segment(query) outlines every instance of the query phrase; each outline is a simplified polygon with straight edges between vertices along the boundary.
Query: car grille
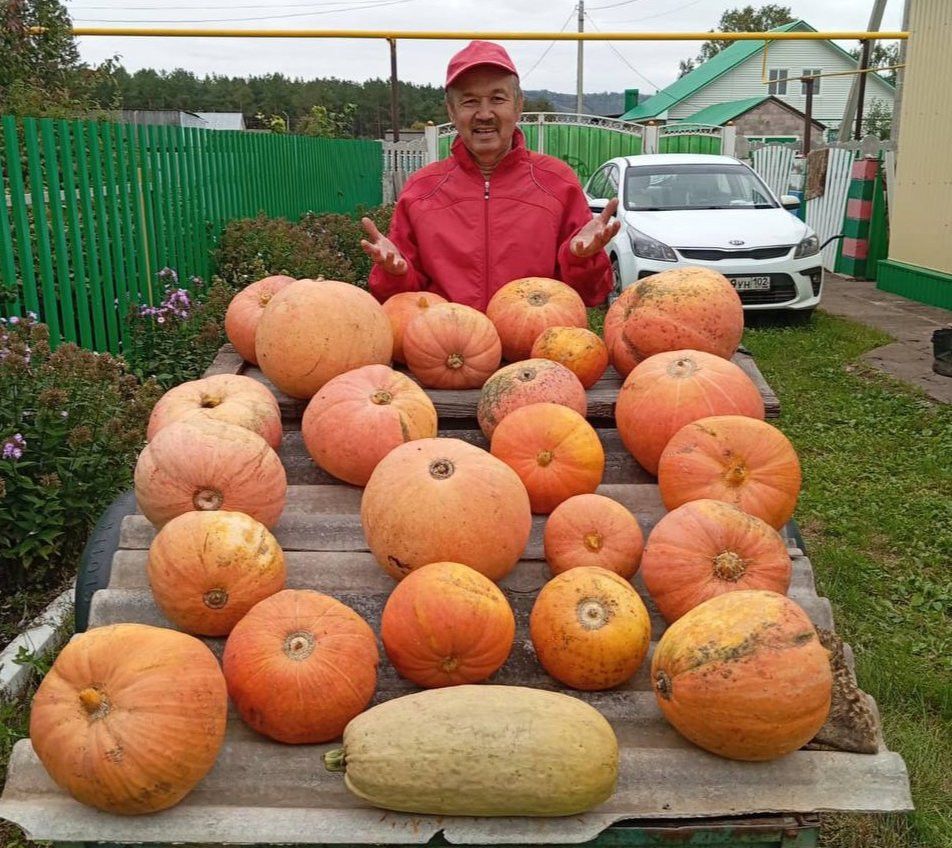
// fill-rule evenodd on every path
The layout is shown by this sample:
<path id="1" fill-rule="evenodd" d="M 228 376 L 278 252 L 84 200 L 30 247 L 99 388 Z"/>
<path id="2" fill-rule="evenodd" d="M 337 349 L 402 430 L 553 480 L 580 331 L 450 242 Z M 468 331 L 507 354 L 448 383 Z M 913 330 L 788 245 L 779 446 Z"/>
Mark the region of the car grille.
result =
<path id="1" fill-rule="evenodd" d="M 742 259 L 763 260 L 784 257 L 789 253 L 793 245 L 782 246 L 750 249 L 746 250 L 730 250 L 691 248 L 675 248 L 683 258 L 704 261 L 716 261 Z"/>
<path id="2" fill-rule="evenodd" d="M 786 274 L 769 274 L 771 286 L 770 291 L 738 291 L 742 304 L 747 305 L 774 304 L 784 303 L 795 299 L 797 294 L 795 284 L 792 278 Z"/>

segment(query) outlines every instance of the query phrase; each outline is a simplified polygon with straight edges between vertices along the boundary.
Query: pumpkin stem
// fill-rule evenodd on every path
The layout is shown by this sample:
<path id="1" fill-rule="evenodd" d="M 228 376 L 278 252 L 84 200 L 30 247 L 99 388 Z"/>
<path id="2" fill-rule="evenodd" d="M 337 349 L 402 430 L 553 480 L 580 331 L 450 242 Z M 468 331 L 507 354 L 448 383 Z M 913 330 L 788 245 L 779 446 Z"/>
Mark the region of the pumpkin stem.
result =
<path id="1" fill-rule="evenodd" d="M 672 696 L 672 686 L 670 678 L 665 671 L 661 670 L 658 673 L 655 679 L 655 688 L 660 697 L 664 698 L 666 700 L 670 700 Z"/>
<path id="2" fill-rule="evenodd" d="M 464 363 L 464 357 L 458 353 L 454 353 L 447 357 L 446 364 L 448 368 L 455 370 L 461 368 Z"/>
<path id="3" fill-rule="evenodd" d="M 542 306 L 548 302 L 548 295 L 542 291 L 533 291 L 526 298 L 527 303 L 533 306 Z"/>
<path id="4" fill-rule="evenodd" d="M 197 510 L 210 511 L 218 510 L 222 507 L 223 501 L 223 496 L 221 492 L 214 489 L 207 488 L 198 490 L 193 497 L 193 504 Z"/>
<path id="5" fill-rule="evenodd" d="M 441 664 L 441 669 L 446 672 L 453 672 L 459 667 L 460 663 L 459 658 L 454 656 L 445 658 Z"/>
<path id="6" fill-rule="evenodd" d="M 432 462 L 428 469 L 431 476 L 437 479 L 447 479 L 454 473 L 455 467 L 449 459 L 439 459 Z"/>
<path id="7" fill-rule="evenodd" d="M 325 767 L 328 771 L 339 772 L 346 770 L 346 760 L 344 748 L 337 748 L 328 751 L 324 754 L 323 759 Z"/>
<path id="8" fill-rule="evenodd" d="M 723 580 L 734 582 L 741 578 L 746 571 L 746 565 L 744 561 L 736 552 L 730 551 L 724 551 L 713 558 L 713 572 L 716 577 Z"/>
<path id="9" fill-rule="evenodd" d="M 110 710 L 110 703 L 103 693 L 92 687 L 88 687 L 80 692 L 78 697 L 82 706 L 90 718 L 95 719 L 103 718 Z"/>
<path id="10" fill-rule="evenodd" d="M 535 369 L 527 367 L 520 370 L 516 376 L 516 378 L 523 382 L 528 382 L 534 379 L 536 375 Z"/>
<path id="11" fill-rule="evenodd" d="M 421 296 L 417 302 L 417 306 L 421 309 L 426 309 L 430 306 L 429 302 L 425 296 Z"/>
<path id="12" fill-rule="evenodd" d="M 691 377 L 699 369 L 694 360 L 687 357 L 683 357 L 676 360 L 669 365 L 667 369 L 669 376 L 680 379 Z"/>
<path id="13" fill-rule="evenodd" d="M 597 552 L 603 547 L 603 536 L 597 531 L 591 531 L 584 536 L 584 545 L 589 551 Z"/>
<path id="14" fill-rule="evenodd" d="M 203 601 L 206 606 L 212 609 L 221 609 L 228 603 L 228 593 L 223 589 L 217 588 L 205 592 L 203 596 Z"/>
<path id="15" fill-rule="evenodd" d="M 216 408 L 221 402 L 221 398 L 212 395 L 202 394 L 200 405 L 203 408 Z"/>
<path id="16" fill-rule="evenodd" d="M 747 468 L 742 460 L 735 460 L 727 470 L 724 476 L 725 481 L 727 485 L 737 487 L 744 483 L 748 476 Z"/>
<path id="17" fill-rule="evenodd" d="M 555 455 L 550 450 L 542 450 L 537 455 L 537 462 L 540 466 L 545 467 L 551 463 Z"/>
<path id="18" fill-rule="evenodd" d="M 381 405 L 389 404 L 392 400 L 392 394 L 385 390 L 378 390 L 371 396 L 371 400 L 374 404 Z"/>
<path id="19" fill-rule="evenodd" d="M 259 304 L 262 308 L 267 305 L 270 300 L 273 296 L 273 293 L 265 291 L 259 295 Z"/>
<path id="20" fill-rule="evenodd" d="M 316 641 L 312 633 L 304 631 L 297 631 L 288 635 L 284 641 L 283 650 L 285 654 L 289 659 L 297 661 L 302 661 L 308 658 L 312 653 L 316 645 Z"/>
<path id="21" fill-rule="evenodd" d="M 584 630 L 598 630 L 607 624 L 612 617 L 612 611 L 599 599 L 590 597 L 580 601 L 576 609 L 578 621 Z"/>

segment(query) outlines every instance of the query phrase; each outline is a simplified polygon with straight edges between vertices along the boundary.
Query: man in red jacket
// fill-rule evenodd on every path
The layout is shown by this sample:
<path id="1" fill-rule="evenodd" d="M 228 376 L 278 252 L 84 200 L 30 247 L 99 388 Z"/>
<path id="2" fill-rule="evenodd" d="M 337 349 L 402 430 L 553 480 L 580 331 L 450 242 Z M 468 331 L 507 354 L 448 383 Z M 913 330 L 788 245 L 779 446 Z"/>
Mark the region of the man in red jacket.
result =
<path id="1" fill-rule="evenodd" d="M 604 247 L 617 232 L 621 222 L 610 219 L 618 205 L 615 198 L 600 216 L 593 218 L 574 172 L 560 159 L 528 151 L 518 126 L 523 100 L 516 69 L 504 48 L 491 42 L 473 41 L 450 60 L 446 80 L 446 104 L 458 134 L 448 158 L 429 165 L 410 176 L 397 203 L 388 237 L 383 236 L 367 217 L 362 222 L 368 237 L 361 244 L 375 264 L 369 278 L 370 291 L 381 301 L 402 291 L 428 291 L 484 311 L 494 292 L 511 280 L 534 275 L 559 279 L 576 289 L 587 305 L 602 304 L 613 286 L 612 275 Z"/>

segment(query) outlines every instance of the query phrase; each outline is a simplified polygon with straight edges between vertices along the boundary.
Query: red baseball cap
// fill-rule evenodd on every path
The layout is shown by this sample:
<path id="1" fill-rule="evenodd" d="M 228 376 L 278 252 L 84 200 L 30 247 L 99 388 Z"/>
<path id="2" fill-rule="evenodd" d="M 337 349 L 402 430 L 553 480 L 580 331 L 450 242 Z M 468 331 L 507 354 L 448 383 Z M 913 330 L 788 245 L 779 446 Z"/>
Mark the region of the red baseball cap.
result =
<path id="1" fill-rule="evenodd" d="M 482 65 L 491 65 L 502 69 L 518 76 L 515 66 L 507 52 L 502 46 L 488 41 L 474 40 L 452 57 L 448 65 L 445 87 L 449 88 L 459 76 L 474 67 Z"/>

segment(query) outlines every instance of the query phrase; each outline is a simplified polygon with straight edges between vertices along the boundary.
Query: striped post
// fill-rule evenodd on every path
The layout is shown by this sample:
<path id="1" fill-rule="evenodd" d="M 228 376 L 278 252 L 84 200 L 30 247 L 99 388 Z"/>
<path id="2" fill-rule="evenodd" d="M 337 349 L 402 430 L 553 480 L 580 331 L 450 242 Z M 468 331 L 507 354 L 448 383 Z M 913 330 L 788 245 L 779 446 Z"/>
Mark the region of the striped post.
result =
<path id="1" fill-rule="evenodd" d="M 843 227 L 844 238 L 842 246 L 842 258 L 836 269 L 849 276 L 859 279 L 867 279 L 867 260 L 869 248 L 870 223 L 873 211 L 874 186 L 880 165 L 878 158 L 861 158 L 853 163 L 848 196 L 846 216 Z"/>

